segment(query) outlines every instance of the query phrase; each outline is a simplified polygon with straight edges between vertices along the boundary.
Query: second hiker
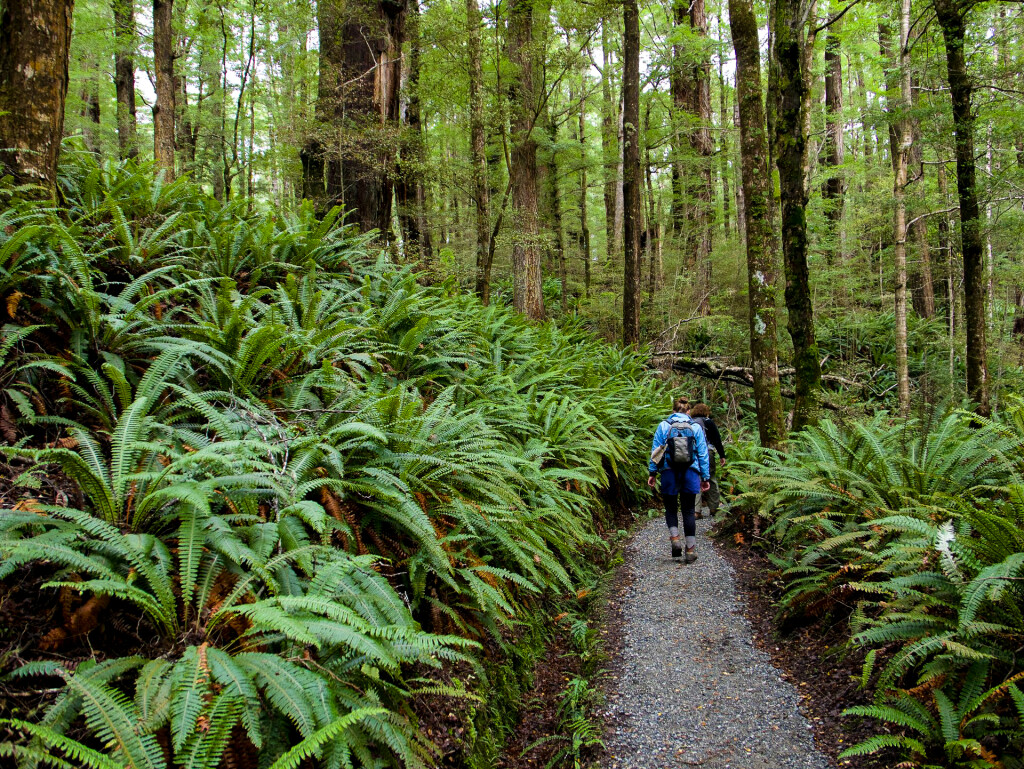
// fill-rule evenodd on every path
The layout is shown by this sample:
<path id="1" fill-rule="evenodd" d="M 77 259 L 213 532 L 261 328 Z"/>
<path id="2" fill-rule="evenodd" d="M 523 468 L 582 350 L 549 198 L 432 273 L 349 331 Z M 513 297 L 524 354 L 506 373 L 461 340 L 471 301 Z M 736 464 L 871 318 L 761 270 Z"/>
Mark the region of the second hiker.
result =
<path id="1" fill-rule="evenodd" d="M 720 487 L 718 480 L 718 470 L 720 465 L 723 469 L 726 462 L 726 455 L 720 432 L 711 415 L 710 407 L 701 401 L 691 407 L 689 414 L 692 420 L 703 428 L 709 447 L 714 450 L 710 453 L 710 488 L 701 494 L 701 507 L 707 507 L 710 515 L 714 516 L 719 508 L 721 501 Z M 698 507 L 697 518 L 701 518 L 701 511 Z"/>

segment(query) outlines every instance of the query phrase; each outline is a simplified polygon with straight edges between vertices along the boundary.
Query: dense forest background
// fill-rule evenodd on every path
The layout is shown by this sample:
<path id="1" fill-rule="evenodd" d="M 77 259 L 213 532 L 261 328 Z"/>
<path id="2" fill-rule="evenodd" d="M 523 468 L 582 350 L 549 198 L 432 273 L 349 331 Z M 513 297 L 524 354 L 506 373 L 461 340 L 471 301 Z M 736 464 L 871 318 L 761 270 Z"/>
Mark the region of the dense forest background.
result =
<path id="1" fill-rule="evenodd" d="M 623 197 L 625 132 L 623 11 L 617 4 L 549 3 L 466 4 L 342 3 L 301 4 L 180 2 L 158 9 L 169 18 L 173 137 L 159 162 L 172 173 L 187 173 L 219 200 L 247 194 L 270 209 L 291 208 L 308 198 L 319 208 L 342 203 L 364 228 L 377 227 L 400 259 L 471 287 L 479 283 L 478 265 L 495 292 L 511 294 L 515 245 L 538 251 L 545 314 L 583 311 L 610 337 L 620 334 L 625 229 L 632 223 L 640 234 L 643 338 L 663 340 L 692 330 L 672 326 L 692 315 L 715 317 L 694 326 L 718 337 L 743 333 L 745 314 L 744 228 L 735 60 L 725 3 L 653 4 L 640 8 L 639 207 L 629 212 Z M 818 322 L 868 330 L 877 311 L 892 311 L 894 287 L 893 178 L 900 120 L 909 120 L 907 270 L 914 332 L 935 342 L 945 329 L 947 356 L 933 349 L 924 386 L 946 391 L 963 355 L 963 272 L 958 226 L 952 116 L 942 33 L 930 5 L 911 9 L 906 71 L 911 85 L 909 104 L 901 96 L 899 8 L 893 3 L 813 4 L 807 8 L 809 37 L 805 49 L 807 174 L 810 280 Z M 1018 260 L 1024 139 L 1021 132 L 1021 8 L 1015 3 L 987 3 L 965 11 L 967 63 L 974 89 L 973 110 L 989 335 L 1000 350 L 1024 329 Z M 161 51 L 152 8 L 82 2 L 75 7 L 65 131 L 105 157 L 153 152 Z M 535 175 L 536 208 L 517 199 L 517 174 Z"/>
<path id="2" fill-rule="evenodd" d="M 308 199 L 319 212 L 339 203 L 364 230 L 376 228 L 399 262 L 415 264 L 439 281 L 450 277 L 485 296 L 522 294 L 516 305 L 537 317 L 582 312 L 607 339 L 622 335 L 622 298 L 637 292 L 643 339 L 701 356 L 728 354 L 744 365 L 747 285 L 737 66 L 726 3 L 650 4 L 638 9 L 638 105 L 629 105 L 628 31 L 620 4 L 564 2 L 456 3 L 198 3 L 78 3 L 74 8 L 64 132 L 104 158 L 154 157 L 169 176 L 186 173 L 219 201 L 245 195 L 268 211 L 291 209 Z M 967 317 L 951 99 L 943 31 L 931 4 L 813 2 L 801 5 L 800 50 L 808 276 L 826 368 L 838 366 L 867 336 L 895 326 L 898 262 L 905 261 L 915 391 L 963 393 Z M 1021 9 L 1017 3 L 950 3 L 962 19 L 979 202 L 985 323 L 993 351 L 991 379 L 999 387 L 1014 378 L 1017 338 L 1024 330 L 1018 259 L 1024 138 L 1021 126 Z M 773 53 L 762 6 L 757 8 L 764 88 L 771 91 Z M 625 249 L 636 235 L 639 254 L 630 290 L 624 292 Z M 895 381 L 894 359 L 869 382 L 877 393 Z M 894 210 L 904 197 L 906 237 L 895 234 Z M 775 182 L 772 209 L 789 201 L 785 179 Z M 900 14 L 908 16 L 906 48 L 901 47 Z M 905 179 L 893 189 L 905 144 Z M 769 130 L 777 112 L 768 93 Z"/>

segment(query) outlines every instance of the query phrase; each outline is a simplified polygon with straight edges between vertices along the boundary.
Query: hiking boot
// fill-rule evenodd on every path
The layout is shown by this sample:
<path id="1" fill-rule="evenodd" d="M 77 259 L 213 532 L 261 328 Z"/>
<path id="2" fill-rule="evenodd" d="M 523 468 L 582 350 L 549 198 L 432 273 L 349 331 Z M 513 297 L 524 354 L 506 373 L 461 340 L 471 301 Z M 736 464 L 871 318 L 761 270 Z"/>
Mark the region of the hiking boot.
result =
<path id="1" fill-rule="evenodd" d="M 682 554 L 682 547 L 681 542 L 679 536 L 675 537 L 670 537 L 671 551 L 673 558 L 679 558 Z"/>
<path id="2" fill-rule="evenodd" d="M 686 547 L 685 563 L 690 564 L 697 560 L 696 548 L 694 547 Z"/>

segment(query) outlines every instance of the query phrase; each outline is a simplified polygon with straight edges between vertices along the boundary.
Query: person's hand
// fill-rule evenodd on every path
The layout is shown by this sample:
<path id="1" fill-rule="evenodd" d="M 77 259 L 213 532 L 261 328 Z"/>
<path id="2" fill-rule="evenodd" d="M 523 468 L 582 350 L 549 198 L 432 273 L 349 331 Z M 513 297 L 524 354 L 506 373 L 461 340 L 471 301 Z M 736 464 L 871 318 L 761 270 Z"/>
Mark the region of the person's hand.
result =
<path id="1" fill-rule="evenodd" d="M 648 477 L 647 485 L 652 489 L 654 489 L 656 484 L 655 478 L 656 477 L 652 475 Z"/>
<path id="2" fill-rule="evenodd" d="M 700 492 L 707 492 L 710 488 L 710 481 L 702 480 L 700 484 Z"/>

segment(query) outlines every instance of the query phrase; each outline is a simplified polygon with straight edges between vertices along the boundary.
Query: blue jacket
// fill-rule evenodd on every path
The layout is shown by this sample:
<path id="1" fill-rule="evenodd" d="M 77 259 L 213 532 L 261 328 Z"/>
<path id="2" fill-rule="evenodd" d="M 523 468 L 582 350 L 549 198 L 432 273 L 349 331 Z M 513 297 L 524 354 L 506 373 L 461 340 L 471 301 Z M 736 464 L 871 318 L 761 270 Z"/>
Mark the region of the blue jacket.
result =
<path id="1" fill-rule="evenodd" d="M 654 435 L 651 452 L 652 456 L 656 450 L 665 445 L 669 436 L 670 424 L 689 424 L 694 433 L 695 455 L 691 468 L 699 474 L 702 480 L 708 480 L 710 476 L 710 467 L 707 441 L 703 430 L 700 425 L 693 422 L 686 414 L 678 413 L 673 413 L 659 424 Z M 649 472 L 653 474 L 659 471 L 664 472 L 669 469 L 667 458 L 663 456 L 658 464 L 653 459 L 649 461 Z"/>

